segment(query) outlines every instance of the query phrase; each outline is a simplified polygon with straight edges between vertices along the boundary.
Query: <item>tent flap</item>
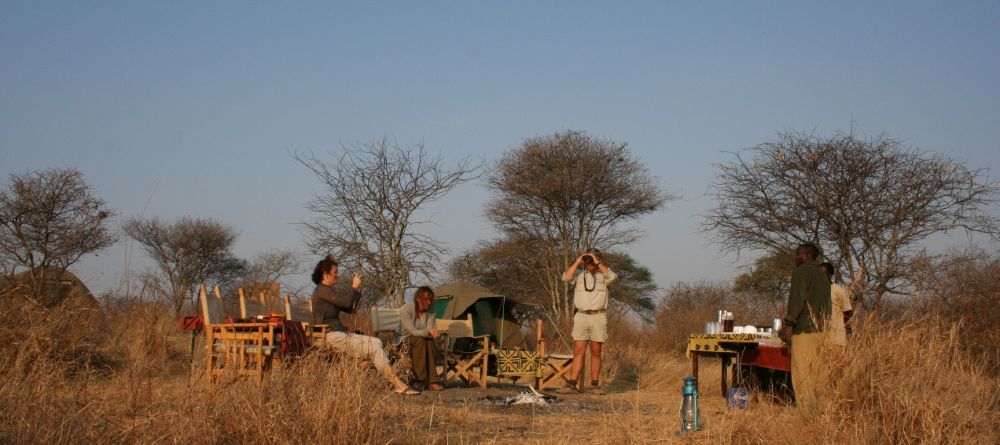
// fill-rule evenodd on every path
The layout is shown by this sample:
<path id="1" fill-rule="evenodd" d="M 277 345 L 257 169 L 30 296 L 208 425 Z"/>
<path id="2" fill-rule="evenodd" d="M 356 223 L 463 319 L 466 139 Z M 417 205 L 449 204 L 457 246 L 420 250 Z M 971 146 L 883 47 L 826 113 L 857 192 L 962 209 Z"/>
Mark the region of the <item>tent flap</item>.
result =
<path id="1" fill-rule="evenodd" d="M 476 284 L 467 282 L 456 282 L 437 288 L 438 298 L 435 302 L 435 311 L 438 317 L 444 319 L 461 319 L 472 313 L 475 335 L 490 335 L 498 348 L 512 348 L 524 345 L 525 340 L 523 332 L 511 310 L 517 303 L 513 300 Z"/>

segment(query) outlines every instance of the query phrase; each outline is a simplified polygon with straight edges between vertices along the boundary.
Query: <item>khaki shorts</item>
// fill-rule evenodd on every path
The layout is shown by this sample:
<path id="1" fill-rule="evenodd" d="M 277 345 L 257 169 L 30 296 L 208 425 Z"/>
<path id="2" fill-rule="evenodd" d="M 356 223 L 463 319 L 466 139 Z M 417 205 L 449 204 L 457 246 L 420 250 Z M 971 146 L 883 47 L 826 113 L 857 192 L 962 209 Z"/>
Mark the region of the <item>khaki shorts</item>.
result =
<path id="1" fill-rule="evenodd" d="M 573 341 L 591 341 L 603 343 L 607 338 L 607 320 L 606 313 L 592 314 L 585 314 L 581 312 L 577 312 L 574 316 L 572 332 Z"/>

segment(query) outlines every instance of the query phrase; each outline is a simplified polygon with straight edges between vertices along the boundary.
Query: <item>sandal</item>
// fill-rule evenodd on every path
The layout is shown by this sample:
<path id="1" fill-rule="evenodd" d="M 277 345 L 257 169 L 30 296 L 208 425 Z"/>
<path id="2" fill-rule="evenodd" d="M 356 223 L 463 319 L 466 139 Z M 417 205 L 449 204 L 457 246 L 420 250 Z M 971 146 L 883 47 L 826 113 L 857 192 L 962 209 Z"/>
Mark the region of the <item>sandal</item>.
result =
<path id="1" fill-rule="evenodd" d="M 401 389 L 397 389 L 393 391 L 395 393 L 400 395 L 404 395 L 408 396 L 413 395 L 417 395 L 421 394 L 421 392 L 408 386 Z"/>

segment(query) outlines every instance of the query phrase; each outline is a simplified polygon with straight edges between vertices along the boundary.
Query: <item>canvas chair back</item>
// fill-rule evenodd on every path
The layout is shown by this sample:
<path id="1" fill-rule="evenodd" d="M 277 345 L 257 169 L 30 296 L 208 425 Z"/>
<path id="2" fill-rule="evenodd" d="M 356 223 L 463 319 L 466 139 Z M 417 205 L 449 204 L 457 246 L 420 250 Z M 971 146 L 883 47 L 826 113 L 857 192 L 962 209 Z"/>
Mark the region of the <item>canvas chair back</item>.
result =
<path id="1" fill-rule="evenodd" d="M 400 312 L 398 308 L 388 308 L 374 307 L 371 314 L 372 329 L 372 333 L 391 332 L 393 336 L 391 340 L 392 345 L 400 345 L 409 334 L 403 331 L 400 316 Z"/>
<path id="2" fill-rule="evenodd" d="M 294 304 L 286 294 L 283 299 L 285 309 L 286 319 L 294 321 L 309 323 L 313 323 L 311 307 L 311 301 L 304 304 Z"/>
<path id="3" fill-rule="evenodd" d="M 435 327 L 438 331 L 452 339 L 459 338 L 467 338 L 474 337 L 473 328 L 473 322 L 472 315 L 469 313 L 466 319 L 451 320 L 443 319 L 435 319 Z"/>
<path id="4" fill-rule="evenodd" d="M 399 309 L 375 307 L 371 315 L 373 332 L 391 332 L 400 331 L 402 328 Z"/>
<path id="5" fill-rule="evenodd" d="M 260 298 L 247 297 L 243 289 L 239 288 L 239 298 L 241 317 L 242 319 L 254 318 L 258 316 L 266 316 L 268 311 L 263 300 L 264 293 L 260 293 Z"/>
<path id="6" fill-rule="evenodd" d="M 202 309 L 202 316 L 206 325 L 219 324 L 223 323 L 225 318 L 221 295 L 218 286 L 214 287 L 212 294 L 210 296 L 206 291 L 206 286 L 202 283 L 199 288 L 199 297 Z"/>

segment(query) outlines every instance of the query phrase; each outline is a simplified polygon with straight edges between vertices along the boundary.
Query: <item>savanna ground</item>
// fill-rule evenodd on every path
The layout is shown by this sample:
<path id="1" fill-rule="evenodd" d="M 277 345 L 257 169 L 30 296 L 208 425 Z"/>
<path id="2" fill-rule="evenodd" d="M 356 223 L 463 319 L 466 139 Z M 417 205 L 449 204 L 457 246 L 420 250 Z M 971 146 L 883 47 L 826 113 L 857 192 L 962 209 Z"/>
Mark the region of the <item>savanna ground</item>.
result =
<path id="1" fill-rule="evenodd" d="M 11 295 L 3 295 L 8 321 L 3 326 L 4 348 L 0 357 L 0 443 L 433 443 L 450 444 L 483 443 L 710 443 L 717 444 L 800 443 L 997 443 L 1000 426 L 1000 387 L 993 361 L 971 356 L 962 345 L 961 323 L 937 316 L 904 313 L 890 320 L 860 324 L 849 350 L 852 362 L 833 376 L 819 410 L 811 412 L 765 401 L 753 401 L 746 410 L 727 410 L 719 393 L 718 361 L 703 358 L 701 369 L 703 431 L 678 438 L 681 379 L 690 372 L 690 363 L 676 347 L 686 333 L 684 325 L 635 328 L 623 323 L 616 325 L 606 354 L 609 395 L 565 395 L 549 407 L 496 404 L 490 396 L 514 396 L 522 387 L 495 384 L 485 392 L 460 386 L 407 398 L 390 393 L 387 382 L 352 360 L 324 360 L 316 353 L 268 375 L 263 385 L 242 381 L 206 389 L 202 378 L 201 338 L 192 366 L 189 353 L 190 338 L 160 304 L 139 302 L 107 304 L 103 311 L 65 307 L 43 309 Z M 704 318 L 699 314 L 674 314 L 677 320 Z"/>

